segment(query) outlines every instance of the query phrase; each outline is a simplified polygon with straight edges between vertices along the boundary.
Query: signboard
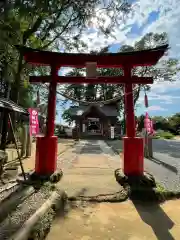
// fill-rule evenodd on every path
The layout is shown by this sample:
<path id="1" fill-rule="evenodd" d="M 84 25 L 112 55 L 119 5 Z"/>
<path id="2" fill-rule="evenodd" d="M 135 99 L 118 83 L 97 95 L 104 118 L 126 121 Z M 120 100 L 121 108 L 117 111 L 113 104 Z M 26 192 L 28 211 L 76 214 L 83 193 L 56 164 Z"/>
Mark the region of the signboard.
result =
<path id="1" fill-rule="evenodd" d="M 114 127 L 112 126 L 110 127 L 111 135 L 111 139 L 114 139 Z"/>
<path id="2" fill-rule="evenodd" d="M 35 136 L 39 133 L 39 124 L 38 117 L 38 113 L 37 109 L 31 108 L 28 109 L 30 116 L 30 135 Z"/>
<path id="3" fill-rule="evenodd" d="M 99 118 L 88 118 L 88 120 L 93 121 L 99 121 Z"/>
<path id="4" fill-rule="evenodd" d="M 97 63 L 95 62 L 86 62 L 86 78 L 96 78 L 97 76 Z"/>
<path id="5" fill-rule="evenodd" d="M 82 131 L 84 134 L 85 130 L 85 124 L 83 124 L 82 127 Z"/>

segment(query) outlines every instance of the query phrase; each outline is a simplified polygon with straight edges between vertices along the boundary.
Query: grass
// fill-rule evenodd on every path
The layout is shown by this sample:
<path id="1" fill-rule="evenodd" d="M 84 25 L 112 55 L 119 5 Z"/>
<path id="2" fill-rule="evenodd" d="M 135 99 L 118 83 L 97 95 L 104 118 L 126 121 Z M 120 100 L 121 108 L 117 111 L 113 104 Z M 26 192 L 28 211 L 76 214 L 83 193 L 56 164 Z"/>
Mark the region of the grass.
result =
<path id="1" fill-rule="evenodd" d="M 158 133 L 154 136 L 153 137 L 153 138 L 158 139 L 173 139 L 175 136 L 171 133 L 167 131 L 161 131 L 157 132 Z"/>

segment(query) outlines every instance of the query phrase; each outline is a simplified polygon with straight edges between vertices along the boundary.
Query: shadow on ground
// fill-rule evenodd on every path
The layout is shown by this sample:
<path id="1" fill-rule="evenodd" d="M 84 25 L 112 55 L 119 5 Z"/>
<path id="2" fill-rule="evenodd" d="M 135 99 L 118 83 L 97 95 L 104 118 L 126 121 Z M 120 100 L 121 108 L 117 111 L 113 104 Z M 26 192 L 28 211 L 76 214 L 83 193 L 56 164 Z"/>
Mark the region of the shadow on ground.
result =
<path id="1" fill-rule="evenodd" d="M 108 145 L 104 144 L 101 146 L 102 145 L 96 142 L 98 141 L 94 141 L 90 140 L 92 141 L 89 140 L 82 148 L 79 152 L 79 148 L 77 146 L 76 149 L 72 151 L 77 154 L 106 154 L 114 156 L 117 152 L 119 155 L 119 152 L 118 151 L 114 152 L 114 151 L 109 143 Z M 111 151 L 108 150 L 111 149 Z"/>
<path id="2" fill-rule="evenodd" d="M 175 225 L 174 223 L 163 210 L 159 204 L 157 203 L 148 203 L 146 204 L 138 201 L 132 198 L 132 202 L 135 208 L 141 219 L 145 224 L 149 225 L 156 236 L 157 240 L 175 240 L 170 231 L 173 227 Z M 90 206 L 92 207 L 90 208 L 96 208 L 99 203 L 94 202 L 92 203 L 88 201 L 67 201 L 64 205 L 62 209 L 57 212 L 54 220 L 56 221 L 57 218 L 58 222 L 60 218 L 67 219 L 68 217 L 68 213 L 69 215 L 72 210 L 78 209 L 82 209 L 86 214 L 82 217 L 86 217 L 85 215 L 91 214 L 92 210 L 91 211 L 91 212 L 84 210 Z M 76 193 L 76 197 L 84 195 L 87 190 L 86 188 L 82 188 L 81 190 Z M 131 220 L 132 219 L 125 217 L 125 221 L 131 225 Z M 122 229 L 128 230 L 127 229 L 127 228 L 121 225 Z M 107 213 L 107 218 L 109 218 L 109 216 Z M 123 214 L 127 214 L 124 211 Z M 123 219 L 122 215 L 120 219 Z M 79 212 L 77 214 L 79 217 Z M 121 205 L 118 206 L 121 207 Z M 127 216 L 129 216 L 128 213 Z M 132 203 L 127 203 L 130 204 Z"/>
<path id="3" fill-rule="evenodd" d="M 91 143 L 88 142 L 88 143 L 83 146 L 81 150 L 80 148 L 80 152 L 78 147 L 76 147 L 76 149 L 72 151 L 76 154 L 102 154 L 102 150 L 99 145 Z"/>
<path id="4" fill-rule="evenodd" d="M 163 210 L 159 204 L 158 203 L 148 204 L 141 204 L 136 201 L 137 200 L 132 200 L 133 203 L 137 211 L 143 222 L 144 222 L 149 225 L 152 229 L 158 240 L 175 240 L 173 236 L 171 235 L 170 230 L 174 225 L 174 223 Z"/>

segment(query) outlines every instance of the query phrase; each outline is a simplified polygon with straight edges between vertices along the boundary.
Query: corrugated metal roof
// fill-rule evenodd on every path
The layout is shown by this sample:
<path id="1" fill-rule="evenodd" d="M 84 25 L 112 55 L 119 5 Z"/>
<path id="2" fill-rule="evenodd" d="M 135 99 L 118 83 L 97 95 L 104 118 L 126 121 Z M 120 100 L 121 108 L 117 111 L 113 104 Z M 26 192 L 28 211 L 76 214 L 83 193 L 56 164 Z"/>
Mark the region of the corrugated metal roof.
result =
<path id="1" fill-rule="evenodd" d="M 94 107 L 93 106 L 98 108 L 104 115 L 109 116 L 115 117 L 119 115 L 118 112 L 118 111 L 115 106 L 110 106 L 102 105 L 104 106 L 92 105 L 87 106 L 81 105 L 79 106 L 74 106 L 70 107 L 69 111 L 71 116 L 82 116 L 90 107 Z"/>
<path id="2" fill-rule="evenodd" d="M 1 110 L 4 109 L 4 108 L 9 110 L 12 111 L 18 112 L 29 115 L 29 112 L 25 109 L 13 102 L 13 101 L 5 99 L 6 98 L 0 98 L 0 108 Z"/>

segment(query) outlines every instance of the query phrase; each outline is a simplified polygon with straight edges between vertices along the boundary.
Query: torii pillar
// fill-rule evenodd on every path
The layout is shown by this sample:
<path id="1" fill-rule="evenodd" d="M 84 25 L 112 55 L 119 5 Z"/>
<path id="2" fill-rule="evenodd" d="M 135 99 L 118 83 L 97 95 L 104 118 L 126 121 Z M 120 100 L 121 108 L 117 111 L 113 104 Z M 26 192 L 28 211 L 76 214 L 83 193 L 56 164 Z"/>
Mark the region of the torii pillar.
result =
<path id="1" fill-rule="evenodd" d="M 123 138 L 123 153 L 124 157 L 123 162 L 124 174 L 128 176 L 128 175 L 132 175 L 139 176 L 143 174 L 144 168 L 144 145 L 143 138 L 137 137 L 136 136 L 136 125 L 134 111 L 134 104 L 133 89 L 133 85 L 131 80 L 132 76 L 131 75 L 132 67 L 130 66 L 125 66 L 124 69 L 124 75 L 128 81 L 126 82 L 124 87 L 125 101 L 124 107 L 125 107 L 126 129 L 126 137 Z"/>
<path id="2" fill-rule="evenodd" d="M 39 136 L 37 137 L 36 148 L 36 153 L 35 170 L 36 174 L 41 175 L 50 175 L 55 172 L 56 168 L 57 160 L 57 154 L 58 140 L 57 136 L 54 136 L 55 119 L 56 113 L 56 95 L 57 81 L 58 71 L 59 67 L 56 67 L 56 65 L 51 65 L 51 80 L 49 84 L 48 106 L 47 120 L 46 125 L 46 132 L 45 136 Z"/>

